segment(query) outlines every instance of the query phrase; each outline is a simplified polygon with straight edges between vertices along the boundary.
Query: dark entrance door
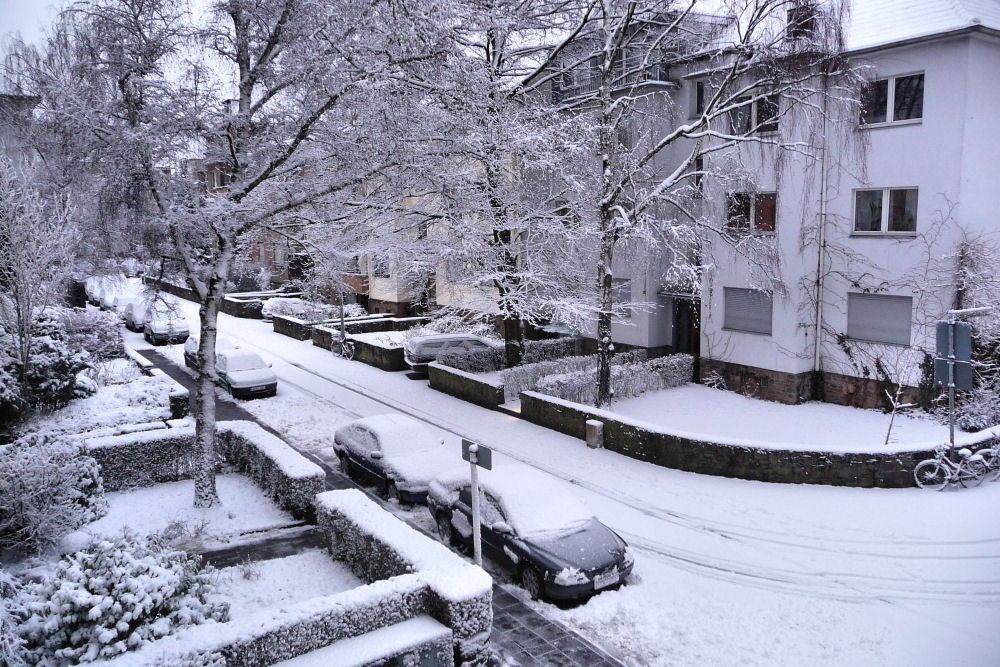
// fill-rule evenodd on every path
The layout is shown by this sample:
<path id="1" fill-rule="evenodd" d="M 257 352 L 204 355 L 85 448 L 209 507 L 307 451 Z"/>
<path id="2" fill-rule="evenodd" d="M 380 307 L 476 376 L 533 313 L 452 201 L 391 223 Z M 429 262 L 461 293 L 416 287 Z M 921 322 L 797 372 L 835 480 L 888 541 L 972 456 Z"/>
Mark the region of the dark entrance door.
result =
<path id="1" fill-rule="evenodd" d="M 675 353 L 688 353 L 697 358 L 700 353 L 700 301 L 696 299 L 677 297 L 673 297 L 673 325 L 672 348 Z"/>

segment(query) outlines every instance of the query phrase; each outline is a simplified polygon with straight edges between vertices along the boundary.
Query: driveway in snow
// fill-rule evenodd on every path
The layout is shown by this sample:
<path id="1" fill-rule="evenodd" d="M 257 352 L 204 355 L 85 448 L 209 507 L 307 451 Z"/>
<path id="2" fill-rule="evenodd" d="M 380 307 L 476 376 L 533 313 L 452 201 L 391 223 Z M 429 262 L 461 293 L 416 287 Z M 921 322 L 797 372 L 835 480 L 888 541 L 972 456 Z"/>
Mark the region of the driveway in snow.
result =
<path id="1" fill-rule="evenodd" d="M 497 450 L 497 462 L 519 459 L 570 483 L 592 511 L 626 538 L 637 551 L 633 584 L 601 595 L 579 608 L 564 610 L 540 603 L 546 613 L 560 618 L 629 663 L 638 665 L 751 664 L 928 664 L 995 665 L 1000 646 L 1000 525 L 994 520 L 1000 503 L 1000 483 L 936 493 L 912 489 L 893 490 L 771 484 L 698 475 L 658 467 L 602 450 L 589 450 L 582 441 L 450 397 L 403 373 L 387 373 L 273 332 L 270 324 L 219 315 L 220 331 L 273 364 L 280 381 L 277 397 L 242 404 L 297 445 L 326 458 L 335 426 L 356 417 L 398 410 L 432 424 L 455 450 L 458 463 L 460 437 L 475 439 Z M 196 305 L 182 302 L 195 331 Z"/>

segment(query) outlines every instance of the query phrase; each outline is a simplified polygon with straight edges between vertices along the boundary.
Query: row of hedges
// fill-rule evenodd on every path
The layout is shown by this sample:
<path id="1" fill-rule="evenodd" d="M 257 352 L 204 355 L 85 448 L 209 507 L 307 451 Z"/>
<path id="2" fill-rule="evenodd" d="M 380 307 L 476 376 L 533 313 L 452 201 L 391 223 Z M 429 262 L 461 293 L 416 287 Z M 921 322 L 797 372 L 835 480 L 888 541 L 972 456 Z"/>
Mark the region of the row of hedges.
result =
<path id="1" fill-rule="evenodd" d="M 524 341 L 521 359 L 521 367 L 538 363 L 557 360 L 580 355 L 583 348 L 583 340 L 576 337 L 566 338 Z M 471 373 L 483 373 L 500 371 L 506 368 L 506 353 L 504 348 L 472 352 L 466 351 L 454 351 L 443 354 L 438 358 L 438 362 L 449 367 Z"/>
<path id="2" fill-rule="evenodd" d="M 675 354 L 639 363 L 612 364 L 610 379 L 611 395 L 616 398 L 625 398 L 637 396 L 647 392 L 653 392 L 681 386 L 693 380 L 694 368 L 693 356 L 686 354 Z M 533 389 L 541 393 L 550 395 L 578 403 L 594 404 L 596 396 L 596 368 L 589 368 L 574 372 L 547 376 L 538 381 Z"/>

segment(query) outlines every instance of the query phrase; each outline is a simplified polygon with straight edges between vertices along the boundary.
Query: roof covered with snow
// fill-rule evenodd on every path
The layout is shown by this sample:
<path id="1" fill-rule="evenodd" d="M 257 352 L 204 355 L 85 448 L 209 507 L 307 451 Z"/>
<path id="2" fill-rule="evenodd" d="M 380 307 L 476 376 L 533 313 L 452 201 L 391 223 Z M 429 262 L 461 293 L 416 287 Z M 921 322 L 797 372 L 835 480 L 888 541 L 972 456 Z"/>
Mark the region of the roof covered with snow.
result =
<path id="1" fill-rule="evenodd" d="M 851 0 L 848 21 L 844 27 L 846 47 L 850 51 L 862 50 L 909 40 L 937 35 L 975 26 L 980 26 L 1000 30 L 1000 0 Z"/>

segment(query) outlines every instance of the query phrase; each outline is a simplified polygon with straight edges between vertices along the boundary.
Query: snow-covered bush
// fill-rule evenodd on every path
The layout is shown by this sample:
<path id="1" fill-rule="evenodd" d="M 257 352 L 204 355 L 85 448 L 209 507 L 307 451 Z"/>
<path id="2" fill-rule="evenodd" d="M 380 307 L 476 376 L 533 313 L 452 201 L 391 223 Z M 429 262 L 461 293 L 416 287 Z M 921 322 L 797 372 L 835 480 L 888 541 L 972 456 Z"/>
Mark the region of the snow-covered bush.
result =
<path id="1" fill-rule="evenodd" d="M 444 352 L 437 359 L 438 363 L 470 373 L 486 373 L 500 370 L 505 367 L 505 352 L 503 348 L 491 349 L 477 351 L 457 350 Z"/>
<path id="2" fill-rule="evenodd" d="M 294 297 L 275 297 L 264 301 L 262 309 L 262 316 L 266 319 L 270 319 L 276 315 L 293 317 L 302 320 L 315 322 L 339 318 L 340 310 L 339 306 L 325 304 Z M 368 314 L 364 308 L 357 304 L 345 304 L 344 311 L 345 318 L 362 317 Z"/>
<path id="3" fill-rule="evenodd" d="M 956 424 L 965 431 L 977 431 L 992 427 L 1000 424 L 1000 387 L 988 385 L 976 388 L 966 394 L 964 400 L 956 407 Z"/>
<path id="4" fill-rule="evenodd" d="M 6 352 L 5 345 L 10 338 L 4 336 L 2 328 L 0 328 L 0 430 L 4 425 L 12 423 L 18 418 L 23 402 L 20 383 L 17 378 L 18 368 L 14 358 Z"/>
<path id="5" fill-rule="evenodd" d="M 587 369 L 596 369 L 596 356 L 576 356 L 549 361 L 545 361 L 509 368 L 503 371 L 505 397 L 507 401 L 516 400 L 521 392 L 535 390 L 542 379 L 551 376 L 577 372 Z"/>
<path id="6" fill-rule="evenodd" d="M 525 341 L 522 356 L 522 364 L 527 364 L 558 359 L 579 355 L 582 341 L 577 337 L 566 337 L 564 338 Z"/>
<path id="7" fill-rule="evenodd" d="M 106 513 L 107 505 L 97 462 L 85 453 L 81 445 L 61 439 L 32 435 L 20 439 L 0 449 L 0 550 L 13 549 L 31 552 L 38 552 L 56 543 L 65 534 Z"/>
<path id="8" fill-rule="evenodd" d="M 214 589 L 210 573 L 202 569 L 200 557 L 171 549 L 160 538 L 153 536 L 137 539 L 124 536 L 119 540 L 98 542 L 88 549 L 63 557 L 51 578 L 27 585 L 23 592 L 23 618 L 21 633 L 27 644 L 26 654 L 32 663 L 58 664 L 87 662 L 123 653 L 170 634 L 183 627 L 211 620 L 224 621 L 228 619 L 228 604 L 211 599 Z"/>
<path id="9" fill-rule="evenodd" d="M 637 363 L 617 363 L 611 366 L 611 387 L 613 398 L 624 398 L 637 396 L 650 391 L 656 391 L 679 386 L 691 381 L 693 373 L 693 357 L 686 354 L 677 354 Z M 537 383 L 536 391 L 571 401 L 584 404 L 592 404 L 596 397 L 596 366 L 580 371 L 549 376 L 542 379 Z M 615 360 L 635 358 L 642 355 L 631 354 L 616 355 Z"/>
<path id="10" fill-rule="evenodd" d="M 9 667 L 21 667 L 26 664 L 23 655 L 24 642 L 17 630 L 19 617 L 21 612 L 20 593 L 17 581 L 0 567 L 0 664 Z"/>
<path id="11" fill-rule="evenodd" d="M 108 311 L 69 309 L 60 309 L 52 314 L 59 318 L 64 332 L 64 339 L 68 347 L 73 350 L 82 350 L 88 352 L 93 361 L 100 362 L 120 358 L 125 355 L 121 327 L 121 319 L 115 313 Z"/>

